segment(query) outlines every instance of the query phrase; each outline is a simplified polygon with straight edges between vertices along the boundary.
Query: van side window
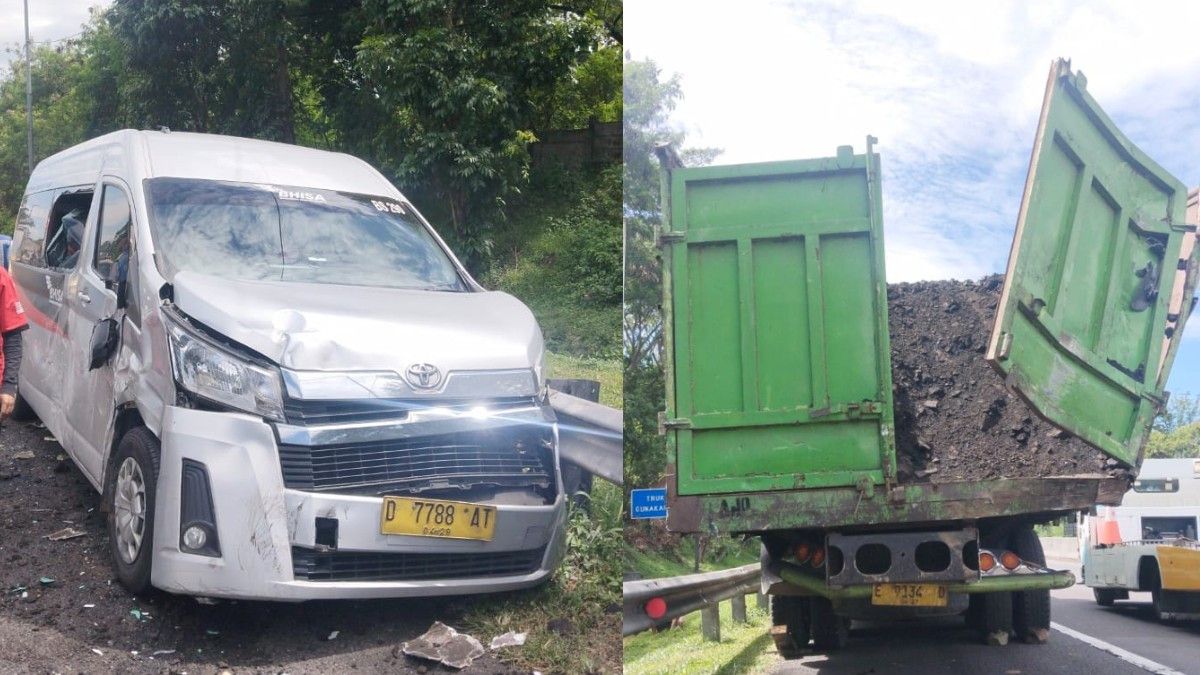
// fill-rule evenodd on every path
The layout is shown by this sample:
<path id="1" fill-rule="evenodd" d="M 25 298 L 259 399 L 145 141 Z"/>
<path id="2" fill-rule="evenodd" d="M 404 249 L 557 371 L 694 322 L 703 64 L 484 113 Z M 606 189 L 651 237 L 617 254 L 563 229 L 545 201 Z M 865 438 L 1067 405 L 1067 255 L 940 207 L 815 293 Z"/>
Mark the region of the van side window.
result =
<path id="1" fill-rule="evenodd" d="M 35 267 L 45 267 L 45 262 L 43 253 L 49 217 L 54 195 L 53 190 L 26 195 L 19 209 L 14 234 L 14 247 L 11 257 L 12 261 Z"/>
<path id="2" fill-rule="evenodd" d="M 56 200 L 50 214 L 47 242 L 45 249 L 45 262 L 48 267 L 59 269 L 74 269 L 83 245 L 84 228 L 90 208 L 93 194 L 91 190 L 81 191 L 65 192 Z"/>
<path id="3" fill-rule="evenodd" d="M 126 280 L 128 271 L 132 223 L 130 205 L 125 193 L 116 186 L 106 185 L 103 190 L 93 261 L 93 266 L 99 277 L 110 284 Z"/>

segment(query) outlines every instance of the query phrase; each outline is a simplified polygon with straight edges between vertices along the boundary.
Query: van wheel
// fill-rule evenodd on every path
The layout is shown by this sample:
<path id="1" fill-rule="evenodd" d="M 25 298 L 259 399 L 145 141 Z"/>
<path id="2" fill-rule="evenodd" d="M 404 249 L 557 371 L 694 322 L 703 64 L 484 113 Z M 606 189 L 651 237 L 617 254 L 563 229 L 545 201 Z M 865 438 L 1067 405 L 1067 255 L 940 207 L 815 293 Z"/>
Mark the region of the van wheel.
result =
<path id="1" fill-rule="evenodd" d="M 784 659 L 797 658 L 810 642 L 810 614 L 809 599 L 804 597 L 771 595 L 770 605 L 773 627 L 781 627 L 786 630 L 781 634 L 772 629 L 772 635 L 776 642 L 777 650 Z"/>
<path id="2" fill-rule="evenodd" d="M 30 422 L 38 419 L 36 412 L 32 409 L 27 400 L 22 397 L 18 391 L 16 396 L 13 410 L 10 417 L 13 421 L 22 422 Z"/>
<path id="3" fill-rule="evenodd" d="M 1030 644 L 1044 644 L 1048 640 L 1051 620 L 1051 600 L 1049 588 L 1013 592 L 1013 629 L 1018 639 Z M 1045 555 L 1040 541 L 1031 525 L 1017 528 L 1011 539 L 1012 550 L 1023 560 L 1045 566 Z"/>
<path id="4" fill-rule="evenodd" d="M 822 652 L 835 651 L 844 648 L 848 640 L 850 624 L 850 619 L 841 617 L 836 614 L 831 601 L 826 598 L 818 597 L 810 599 L 811 614 L 811 629 L 815 651 Z"/>
<path id="5" fill-rule="evenodd" d="M 142 593 L 150 589 L 151 569 L 153 553 L 153 532 L 159 451 L 158 441 L 147 428 L 138 427 L 126 433 L 119 444 L 106 487 L 109 537 L 115 571 L 121 584 L 134 594 Z"/>

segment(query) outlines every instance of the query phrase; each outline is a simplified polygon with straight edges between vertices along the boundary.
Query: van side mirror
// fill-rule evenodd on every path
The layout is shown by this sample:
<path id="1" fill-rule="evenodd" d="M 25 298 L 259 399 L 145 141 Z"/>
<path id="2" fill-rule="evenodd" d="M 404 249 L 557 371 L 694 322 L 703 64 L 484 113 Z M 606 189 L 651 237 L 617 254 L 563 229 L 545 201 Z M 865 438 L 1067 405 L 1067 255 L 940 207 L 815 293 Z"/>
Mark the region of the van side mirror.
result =
<path id="1" fill-rule="evenodd" d="M 117 320 L 113 318 L 106 318 L 97 323 L 94 327 L 90 345 L 90 361 L 89 370 L 94 370 L 106 364 L 116 348 L 119 336 L 119 326 Z"/>

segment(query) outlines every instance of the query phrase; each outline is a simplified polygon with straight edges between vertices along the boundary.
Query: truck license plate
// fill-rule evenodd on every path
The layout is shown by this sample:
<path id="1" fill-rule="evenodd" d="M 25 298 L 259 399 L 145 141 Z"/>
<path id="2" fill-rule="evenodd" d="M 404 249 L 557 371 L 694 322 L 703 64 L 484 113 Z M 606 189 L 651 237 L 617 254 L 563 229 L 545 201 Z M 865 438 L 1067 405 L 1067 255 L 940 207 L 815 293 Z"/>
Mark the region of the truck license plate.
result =
<path id="1" fill-rule="evenodd" d="M 936 584 L 911 584 L 895 583 L 893 584 L 876 584 L 873 589 L 872 600 L 872 605 L 895 606 L 915 606 L 944 607 L 948 605 L 948 594 L 945 586 Z"/>
<path id="2" fill-rule="evenodd" d="M 380 532 L 386 534 L 492 541 L 494 536 L 497 514 L 493 506 L 450 501 L 393 497 L 383 497 Z"/>

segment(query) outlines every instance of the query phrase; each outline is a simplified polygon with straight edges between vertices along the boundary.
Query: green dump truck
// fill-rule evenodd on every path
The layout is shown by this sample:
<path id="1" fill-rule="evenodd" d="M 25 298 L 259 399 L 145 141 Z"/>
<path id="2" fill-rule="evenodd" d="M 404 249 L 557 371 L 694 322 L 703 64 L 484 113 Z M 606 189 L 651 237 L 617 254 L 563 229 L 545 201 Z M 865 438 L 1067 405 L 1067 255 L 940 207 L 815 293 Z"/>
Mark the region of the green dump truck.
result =
<path id="1" fill-rule="evenodd" d="M 1196 226 L 1185 219 L 1186 187 L 1128 141 L 1087 92 L 1085 78 L 1060 59 L 1051 68 L 1004 285 L 984 355 L 1007 387 L 1046 421 L 1102 451 L 1119 470 L 941 482 L 898 471 L 881 205 L 880 161 L 869 137 L 864 155 L 842 146 L 832 158 L 690 169 L 673 165 L 663 152 L 663 272 L 667 401 L 661 424 L 668 446 L 668 528 L 675 532 L 761 536 L 764 591 L 772 594 L 773 634 L 782 650 L 839 648 L 847 638 L 850 619 L 962 613 L 990 644 L 1005 644 L 1012 633 L 1028 641 L 1045 641 L 1050 623 L 1049 590 L 1074 584 L 1072 573 L 1048 569 L 1032 525 L 1097 504 L 1118 504 L 1139 464 L 1152 421 L 1165 401 L 1164 385 L 1187 318 L 1197 282 Z"/>

